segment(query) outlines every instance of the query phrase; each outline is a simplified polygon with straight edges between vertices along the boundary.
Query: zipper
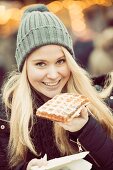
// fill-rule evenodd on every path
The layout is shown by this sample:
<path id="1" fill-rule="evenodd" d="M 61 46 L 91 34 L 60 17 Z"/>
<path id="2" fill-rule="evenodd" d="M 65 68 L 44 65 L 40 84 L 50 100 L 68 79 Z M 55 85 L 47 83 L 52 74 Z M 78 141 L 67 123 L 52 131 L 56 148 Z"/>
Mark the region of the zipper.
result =
<path id="1" fill-rule="evenodd" d="M 83 152 L 82 146 L 77 137 L 77 143 L 76 141 L 79 151 L 79 152 Z"/>
<path id="2" fill-rule="evenodd" d="M 85 147 L 82 145 L 81 144 L 78 138 L 77 137 L 77 142 L 76 142 L 71 139 L 69 140 L 72 142 L 76 144 L 77 144 L 79 151 L 80 152 L 87 151 Z M 90 153 L 88 154 L 89 156 L 95 163 L 98 167 L 101 167 L 98 162 L 94 159 L 92 155 Z"/>

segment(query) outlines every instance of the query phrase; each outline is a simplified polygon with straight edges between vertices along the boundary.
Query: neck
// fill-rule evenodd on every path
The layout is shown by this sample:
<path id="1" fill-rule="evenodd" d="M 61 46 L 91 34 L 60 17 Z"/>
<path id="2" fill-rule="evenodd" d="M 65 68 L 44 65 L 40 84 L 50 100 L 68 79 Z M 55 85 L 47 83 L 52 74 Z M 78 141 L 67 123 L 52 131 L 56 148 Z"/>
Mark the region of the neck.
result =
<path id="1" fill-rule="evenodd" d="M 39 92 L 36 92 L 42 99 L 45 103 L 46 102 L 51 99 L 52 98 L 50 98 Z"/>
<path id="2" fill-rule="evenodd" d="M 41 98 L 41 99 L 44 103 L 51 99 L 51 98 L 48 97 L 41 93 L 37 91 L 36 92 L 36 88 L 35 90 L 32 86 L 31 88 L 33 93 L 37 96 Z M 67 87 L 65 86 L 62 90 L 61 94 L 62 93 L 66 93 L 67 91 Z M 37 98 L 37 97 L 36 96 L 36 98 Z"/>
<path id="3" fill-rule="evenodd" d="M 32 87 L 31 86 L 32 91 L 35 96 L 37 96 L 36 99 L 37 97 L 41 99 L 44 103 L 51 99 L 52 98 L 50 98 L 39 92 L 35 89 Z"/>

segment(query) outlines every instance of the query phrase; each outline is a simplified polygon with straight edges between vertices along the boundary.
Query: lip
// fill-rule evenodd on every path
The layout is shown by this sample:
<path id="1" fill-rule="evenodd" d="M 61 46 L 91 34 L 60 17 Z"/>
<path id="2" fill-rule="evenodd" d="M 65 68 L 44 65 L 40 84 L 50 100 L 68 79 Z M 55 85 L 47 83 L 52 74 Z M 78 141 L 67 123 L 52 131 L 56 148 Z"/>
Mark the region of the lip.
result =
<path id="1" fill-rule="evenodd" d="M 61 80 L 59 80 L 56 85 L 47 85 L 50 83 L 47 84 L 43 82 L 42 83 L 43 85 L 49 89 L 54 89 L 58 87 Z M 54 84 L 54 83 L 53 82 L 53 84 Z"/>
<path id="2" fill-rule="evenodd" d="M 61 80 L 54 82 L 44 82 L 42 83 L 48 86 L 56 86 L 59 82 Z"/>

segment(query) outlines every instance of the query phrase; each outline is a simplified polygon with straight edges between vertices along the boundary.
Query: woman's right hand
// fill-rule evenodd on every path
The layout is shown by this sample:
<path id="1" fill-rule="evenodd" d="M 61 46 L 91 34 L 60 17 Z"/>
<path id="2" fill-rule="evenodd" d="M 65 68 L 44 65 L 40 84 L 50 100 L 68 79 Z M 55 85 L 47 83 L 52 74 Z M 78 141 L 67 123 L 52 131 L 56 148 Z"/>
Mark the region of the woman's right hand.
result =
<path id="1" fill-rule="evenodd" d="M 27 166 L 27 169 L 25 170 L 32 170 L 33 165 L 34 166 L 37 166 L 39 168 L 43 166 L 46 166 L 47 164 L 47 156 L 46 154 L 43 158 L 39 159 L 35 158 L 30 161 Z"/>

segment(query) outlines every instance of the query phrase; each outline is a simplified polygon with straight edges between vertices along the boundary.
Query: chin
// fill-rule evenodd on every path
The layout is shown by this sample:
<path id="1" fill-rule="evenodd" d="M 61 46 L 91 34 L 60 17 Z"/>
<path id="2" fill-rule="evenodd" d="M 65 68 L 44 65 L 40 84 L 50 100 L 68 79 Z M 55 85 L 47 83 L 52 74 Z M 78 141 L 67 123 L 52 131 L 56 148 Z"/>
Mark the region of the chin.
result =
<path id="1" fill-rule="evenodd" d="M 61 91 L 57 92 L 52 92 L 54 93 L 51 92 L 47 94 L 44 95 L 50 98 L 52 98 L 61 93 Z"/>

